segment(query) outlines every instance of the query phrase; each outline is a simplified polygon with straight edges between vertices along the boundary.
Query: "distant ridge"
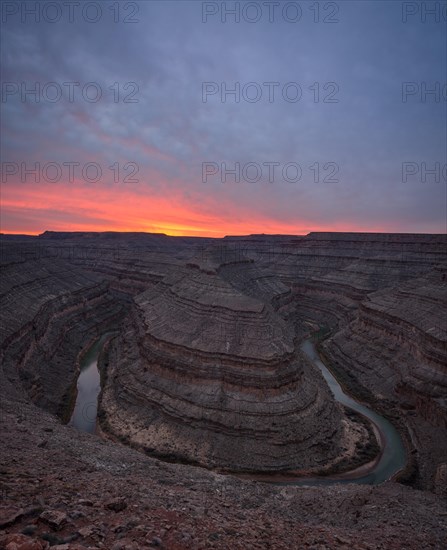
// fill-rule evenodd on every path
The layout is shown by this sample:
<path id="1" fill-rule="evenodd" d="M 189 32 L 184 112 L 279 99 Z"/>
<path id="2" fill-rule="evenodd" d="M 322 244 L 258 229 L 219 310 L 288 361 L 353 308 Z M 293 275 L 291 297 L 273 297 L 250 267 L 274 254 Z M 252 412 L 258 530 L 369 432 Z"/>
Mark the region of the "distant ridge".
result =
<path id="1" fill-rule="evenodd" d="M 416 239 L 424 241 L 428 238 L 447 238 L 447 233 L 410 233 L 388 232 L 363 232 L 313 231 L 305 235 L 256 233 L 244 235 L 227 235 L 223 237 L 216 237 L 169 235 L 161 232 L 101 231 L 55 231 L 47 230 L 37 235 L 33 235 L 18 233 L 0 233 L 0 238 L 10 240 L 25 239 L 54 240 L 77 239 L 89 239 L 98 238 L 107 240 L 120 239 L 170 239 L 204 240 L 211 241 L 248 240 L 252 241 L 279 240 L 348 240 L 357 241 L 388 240 L 395 237 L 403 242 Z"/>

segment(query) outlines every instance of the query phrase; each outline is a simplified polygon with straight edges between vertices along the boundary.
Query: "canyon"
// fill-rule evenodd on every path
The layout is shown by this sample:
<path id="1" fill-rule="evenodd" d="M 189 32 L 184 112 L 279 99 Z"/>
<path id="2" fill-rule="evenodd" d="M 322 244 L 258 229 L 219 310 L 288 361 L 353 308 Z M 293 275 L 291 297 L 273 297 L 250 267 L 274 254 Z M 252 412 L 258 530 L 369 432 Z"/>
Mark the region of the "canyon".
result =
<path id="1" fill-rule="evenodd" d="M 447 532 L 445 500 L 447 493 L 447 245 L 446 235 L 350 233 L 311 233 L 307 235 L 254 235 L 213 239 L 142 233 L 46 232 L 39 236 L 1 235 L 0 331 L 1 375 L 0 402 L 2 446 L 1 524 L 5 548 L 17 536 L 35 547 L 102 548 L 276 548 L 319 548 L 442 548 Z M 297 486 L 274 483 L 292 475 L 305 480 L 349 471 L 378 457 L 378 440 L 369 422 L 336 402 L 322 374 L 301 349 L 304 340 L 312 338 L 322 359 L 348 394 L 387 418 L 400 433 L 406 449 L 406 466 L 391 479 L 375 487 L 353 483 Z M 80 432 L 68 423 L 73 411 L 80 366 L 91 345 L 107 333 L 98 361 L 101 378 L 96 435 Z"/>

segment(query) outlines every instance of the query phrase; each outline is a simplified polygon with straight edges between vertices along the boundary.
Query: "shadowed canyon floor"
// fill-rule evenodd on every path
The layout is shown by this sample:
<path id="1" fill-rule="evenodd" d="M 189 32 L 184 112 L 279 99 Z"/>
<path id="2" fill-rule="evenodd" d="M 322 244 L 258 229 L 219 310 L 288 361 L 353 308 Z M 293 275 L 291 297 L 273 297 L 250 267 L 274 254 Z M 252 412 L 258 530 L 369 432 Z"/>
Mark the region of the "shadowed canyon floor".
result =
<path id="1" fill-rule="evenodd" d="M 157 234 L 83 233 L 45 233 L 39 237 L 1 236 L 1 363 L 0 416 L 2 439 L 1 462 L 0 547 L 11 548 L 96 548 L 127 549 L 152 548 L 443 548 L 447 535 L 447 350 L 447 241 L 443 235 L 312 233 L 305 237 L 256 235 L 221 239 L 177 238 Z M 347 392 L 388 418 L 400 432 L 407 450 L 407 467 L 393 480 L 377 486 L 347 484 L 318 487 L 283 487 L 241 479 L 226 472 L 275 475 L 294 471 L 312 475 L 349 470 L 374 458 L 377 448 L 372 428 L 336 402 L 320 372 L 300 349 L 308 335 L 315 334 L 320 354 Z M 67 423 L 74 407 L 80 363 L 93 342 L 106 333 L 111 334 L 99 357 L 102 389 L 98 405 L 99 435 L 81 433 Z"/>

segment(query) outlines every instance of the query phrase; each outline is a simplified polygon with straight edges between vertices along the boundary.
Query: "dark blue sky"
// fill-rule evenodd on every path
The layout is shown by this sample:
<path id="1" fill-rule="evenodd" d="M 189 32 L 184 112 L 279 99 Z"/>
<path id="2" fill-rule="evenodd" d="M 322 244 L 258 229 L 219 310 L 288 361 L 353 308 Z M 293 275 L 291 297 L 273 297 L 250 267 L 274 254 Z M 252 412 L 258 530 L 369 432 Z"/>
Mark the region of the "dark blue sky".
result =
<path id="1" fill-rule="evenodd" d="M 81 2 L 71 15 L 64 3 L 58 12 L 51 2 L 39 2 L 39 17 L 27 12 L 36 2 L 3 2 L 2 27 L 2 151 L 3 171 L 2 231 L 36 233 L 48 229 L 134 229 L 172 233 L 217 235 L 256 232 L 302 233 L 317 229 L 413 232 L 444 232 L 446 228 L 446 125 L 447 115 L 446 2 L 352 1 L 335 2 L 225 2 L 239 11 L 239 24 L 230 13 L 222 23 L 223 2 Z M 40 85 L 39 101 L 25 91 Z M 223 169 L 240 171 L 238 181 L 229 173 L 224 178 Z M 38 162 L 38 175 L 23 173 Z M 239 98 L 223 93 L 239 86 Z M 429 4 L 439 10 L 435 14 L 424 13 Z M 98 164 L 102 173 L 98 182 L 93 181 Z M 72 179 L 67 164 L 74 162 Z M 99 89 L 103 96 L 92 102 Z"/>

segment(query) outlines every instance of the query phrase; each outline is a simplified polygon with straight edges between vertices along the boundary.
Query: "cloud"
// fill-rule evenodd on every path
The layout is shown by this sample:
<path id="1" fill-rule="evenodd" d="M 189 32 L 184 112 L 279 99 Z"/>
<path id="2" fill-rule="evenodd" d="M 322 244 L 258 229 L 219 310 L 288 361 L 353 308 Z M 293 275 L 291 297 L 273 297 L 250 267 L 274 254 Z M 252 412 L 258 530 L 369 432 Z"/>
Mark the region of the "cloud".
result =
<path id="1" fill-rule="evenodd" d="M 92 161 L 101 165 L 105 177 L 96 184 L 79 181 L 77 190 L 65 179 L 52 186 L 46 180 L 22 182 L 11 176 L 3 185 L 8 202 L 3 204 L 2 230 L 13 231 L 98 227 L 142 230 L 153 226 L 178 233 L 225 234 L 245 232 L 301 232 L 312 229 L 412 231 L 444 232 L 445 228 L 445 184 L 441 168 L 447 163 L 445 125 L 447 102 L 429 95 L 421 102 L 422 85 L 446 82 L 445 25 L 431 21 L 423 24 L 416 17 L 403 24 L 400 3 L 339 2 L 338 23 L 327 24 L 304 3 L 301 21 L 293 25 L 279 16 L 270 24 L 266 12 L 258 23 L 222 21 L 216 16 L 203 23 L 200 2 L 138 2 L 138 24 L 113 23 L 113 11 L 104 9 L 99 23 L 89 23 L 78 18 L 71 24 L 66 16 L 56 23 L 21 23 L 20 17 L 10 17 L 3 27 L 3 80 L 28 90 L 38 83 L 41 91 L 38 103 L 28 93 L 22 101 L 21 92 L 2 99 L 3 161 L 20 163 L 77 162 L 81 167 Z M 230 169 L 254 163 L 263 168 L 260 182 L 222 180 L 222 162 Z M 139 184 L 115 186 L 110 166 L 119 166 L 122 180 L 128 162 L 137 165 Z M 303 175 L 295 184 L 283 180 L 283 169 L 288 163 L 298 164 Z M 220 172 L 205 184 L 202 180 L 202 163 L 216 162 Z M 422 182 L 422 162 L 430 168 L 439 163 L 442 177 Z M 404 185 L 402 178 L 402 162 L 417 162 L 418 172 Z M 402 82 L 417 82 L 418 92 L 402 102 Z M 218 91 L 203 102 L 202 83 L 213 82 Z M 51 81 L 60 86 L 64 96 L 55 103 L 51 99 Z M 284 98 L 296 89 L 289 82 L 298 83 L 302 98 L 295 103 Z M 280 163 L 272 184 L 265 163 Z M 247 100 L 258 88 L 263 92 L 258 103 Z M 274 82 L 275 100 L 270 103 L 268 82 Z M 227 91 L 239 87 L 239 102 Z M 69 101 L 69 83 L 80 83 L 71 87 L 75 100 Z M 90 99 L 98 88 L 102 93 L 97 102 Z"/>

